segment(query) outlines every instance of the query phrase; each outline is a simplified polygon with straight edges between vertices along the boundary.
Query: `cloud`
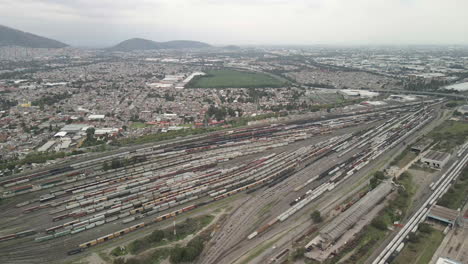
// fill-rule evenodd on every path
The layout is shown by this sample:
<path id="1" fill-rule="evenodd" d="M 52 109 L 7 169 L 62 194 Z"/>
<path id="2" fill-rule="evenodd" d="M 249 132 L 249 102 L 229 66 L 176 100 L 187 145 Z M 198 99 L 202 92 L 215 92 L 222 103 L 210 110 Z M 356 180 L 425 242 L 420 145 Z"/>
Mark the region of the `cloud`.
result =
<path id="1" fill-rule="evenodd" d="M 190 39 L 205 41 L 215 44 L 452 44 L 468 44 L 468 21 L 465 12 L 468 8 L 468 1 L 462 0 L 274 0 L 78 0 L 1 0 L 0 5 L 0 23 L 23 30 L 55 38 L 76 45 L 109 45 L 130 37 L 143 37 L 155 40 Z"/>

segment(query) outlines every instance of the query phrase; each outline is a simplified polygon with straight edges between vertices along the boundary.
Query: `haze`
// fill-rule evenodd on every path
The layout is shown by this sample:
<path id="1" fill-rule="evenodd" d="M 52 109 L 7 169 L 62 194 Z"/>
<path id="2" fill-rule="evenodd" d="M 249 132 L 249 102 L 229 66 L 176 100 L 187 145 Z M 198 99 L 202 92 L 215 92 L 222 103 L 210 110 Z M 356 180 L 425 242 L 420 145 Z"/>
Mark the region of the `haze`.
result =
<path id="1" fill-rule="evenodd" d="M 269 0 L 138 0 L 131 1 L 123 0 L 69 0 L 1 0 L 0 5 L 0 24 L 56 39 L 75 46 L 108 46 L 129 38 L 140 37 L 160 41 L 179 39 L 200 40 L 214 45 L 233 44 L 295 44 L 299 45 L 330 44 L 360 45 L 375 44 L 468 44 L 466 11 L 468 7 L 468 1 L 464 0 Z"/>

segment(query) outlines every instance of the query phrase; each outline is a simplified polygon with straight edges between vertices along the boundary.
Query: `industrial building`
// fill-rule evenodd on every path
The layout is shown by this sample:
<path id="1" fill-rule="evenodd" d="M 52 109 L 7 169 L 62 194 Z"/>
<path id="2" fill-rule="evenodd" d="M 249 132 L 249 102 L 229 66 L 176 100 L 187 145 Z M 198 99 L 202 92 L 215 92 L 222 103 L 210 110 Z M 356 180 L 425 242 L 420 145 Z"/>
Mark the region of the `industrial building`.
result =
<path id="1" fill-rule="evenodd" d="M 421 158 L 421 162 L 432 168 L 439 169 L 440 169 L 447 163 L 450 158 L 450 154 L 442 152 L 436 151 L 429 151 Z"/>
<path id="2" fill-rule="evenodd" d="M 427 219 L 453 226 L 457 218 L 458 218 L 459 212 L 442 206 L 434 205 L 429 212 Z"/>
<path id="3" fill-rule="evenodd" d="M 385 182 L 377 186 L 374 190 L 370 192 L 354 205 L 336 218 L 330 223 L 323 228 L 319 235 L 315 240 L 318 243 L 315 245 L 322 249 L 326 249 L 333 243 L 337 240 L 358 221 L 360 218 L 371 210 L 391 192 L 393 188 L 392 184 L 389 182 Z"/>
<path id="4" fill-rule="evenodd" d="M 88 120 L 92 121 L 99 120 L 103 120 L 105 119 L 105 115 L 93 114 L 88 116 Z"/>
<path id="5" fill-rule="evenodd" d="M 456 110 L 462 114 L 466 115 L 467 113 L 468 115 L 468 105 L 465 105 L 461 106 Z"/>
<path id="6" fill-rule="evenodd" d="M 82 124 L 68 124 L 61 128 L 60 131 L 63 131 L 69 133 L 77 133 L 81 131 L 86 131 L 86 130 L 89 126 L 90 125 Z"/>
<path id="7" fill-rule="evenodd" d="M 416 145 L 411 146 L 411 151 L 412 151 L 418 154 L 423 152 L 424 151 L 429 148 L 433 141 L 432 139 L 423 139 L 419 141 L 415 144 Z"/>
<path id="8" fill-rule="evenodd" d="M 455 261 L 448 258 L 443 257 L 439 257 L 436 263 L 437 264 L 462 264 L 461 262 Z"/>

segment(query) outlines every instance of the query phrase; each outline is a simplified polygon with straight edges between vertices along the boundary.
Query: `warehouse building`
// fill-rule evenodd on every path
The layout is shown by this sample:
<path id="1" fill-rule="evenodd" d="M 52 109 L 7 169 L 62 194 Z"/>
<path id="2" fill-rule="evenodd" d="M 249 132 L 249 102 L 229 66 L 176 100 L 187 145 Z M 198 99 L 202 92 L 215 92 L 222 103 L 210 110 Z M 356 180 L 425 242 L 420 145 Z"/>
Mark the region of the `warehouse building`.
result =
<path id="1" fill-rule="evenodd" d="M 439 169 L 440 169 L 447 163 L 450 158 L 450 154 L 442 152 L 434 151 L 429 151 L 421 158 L 421 162 L 432 168 Z"/>
<path id="2" fill-rule="evenodd" d="M 458 211 L 447 208 L 442 206 L 434 205 L 429 212 L 427 219 L 453 226 L 458 217 L 459 213 Z"/>
<path id="3" fill-rule="evenodd" d="M 366 214 L 370 211 L 380 202 L 392 191 L 393 187 L 390 182 L 383 182 L 372 191 L 370 192 L 354 205 L 336 218 L 330 223 L 323 228 L 319 235 L 315 240 L 317 242 L 316 246 L 322 249 L 322 250 L 327 248 L 338 239 L 358 221 Z"/>
<path id="4" fill-rule="evenodd" d="M 468 105 L 462 105 L 464 106 L 460 106 L 457 111 L 460 112 L 460 113 L 466 115 L 464 114 L 468 114 Z"/>
<path id="5" fill-rule="evenodd" d="M 69 133 L 78 133 L 82 131 L 86 131 L 86 130 L 89 126 L 90 125 L 82 124 L 68 124 L 61 128 L 60 131 L 63 131 Z"/>
<path id="6" fill-rule="evenodd" d="M 428 149 L 430 145 L 431 145 L 433 141 L 430 139 L 425 139 L 418 141 L 416 144 L 411 147 L 411 151 L 415 152 L 417 154 L 421 153 L 427 149 Z"/>
<path id="7" fill-rule="evenodd" d="M 462 264 L 461 262 L 455 261 L 448 258 L 443 257 L 439 257 L 436 263 L 437 264 Z"/>
<path id="8" fill-rule="evenodd" d="M 88 120 L 93 121 L 99 120 L 103 120 L 105 119 L 105 115 L 95 114 L 90 115 L 88 116 Z"/>

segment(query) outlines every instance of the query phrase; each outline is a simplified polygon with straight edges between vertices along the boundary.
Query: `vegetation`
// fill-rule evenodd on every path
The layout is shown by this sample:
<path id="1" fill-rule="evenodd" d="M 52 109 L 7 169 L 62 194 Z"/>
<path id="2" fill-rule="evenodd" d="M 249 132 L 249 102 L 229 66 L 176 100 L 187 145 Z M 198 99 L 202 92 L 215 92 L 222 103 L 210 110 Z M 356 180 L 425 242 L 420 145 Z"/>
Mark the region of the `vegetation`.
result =
<path id="1" fill-rule="evenodd" d="M 67 92 L 64 92 L 64 93 L 48 95 L 49 96 L 44 96 L 38 99 L 31 102 L 31 105 L 35 106 L 48 105 L 53 105 L 63 100 L 71 97 L 71 94 Z"/>
<path id="2" fill-rule="evenodd" d="M 121 256 L 128 254 L 127 249 L 124 247 L 117 247 L 113 249 L 110 253 L 111 255 L 116 257 Z"/>
<path id="3" fill-rule="evenodd" d="M 424 224 L 420 224 L 418 232 L 415 234 L 411 233 L 408 242 L 409 242 L 403 249 L 392 263 L 399 264 L 413 263 L 416 264 L 424 264 L 429 263 L 434 253 L 437 249 L 442 241 L 444 236 L 442 232 L 433 228 L 427 224 L 422 223 Z"/>
<path id="4" fill-rule="evenodd" d="M 148 127 L 146 126 L 148 125 L 142 122 L 134 122 L 129 126 L 132 128 L 136 128 L 136 129 Z"/>
<path id="5" fill-rule="evenodd" d="M 370 188 L 373 189 L 377 187 L 381 182 L 382 181 L 386 178 L 383 172 L 381 171 L 376 171 L 372 177 L 371 176 L 370 183 Z"/>
<path id="6" fill-rule="evenodd" d="M 113 264 L 158 264 L 169 257 L 171 248 L 159 248 L 161 249 L 157 249 L 153 252 L 151 254 L 139 257 L 125 259 L 123 258 L 118 258 L 113 261 Z"/>
<path id="7" fill-rule="evenodd" d="M 317 210 L 313 211 L 311 214 L 311 218 L 314 222 L 315 223 L 319 223 L 323 221 L 323 220 L 319 211 Z"/>
<path id="8" fill-rule="evenodd" d="M 401 168 L 402 168 L 408 164 L 414 159 L 416 158 L 416 154 L 413 152 L 408 148 L 406 148 L 403 152 L 398 155 L 390 164 L 392 166 L 397 166 Z"/>
<path id="9" fill-rule="evenodd" d="M 468 123 L 463 122 L 459 121 L 445 121 L 439 126 L 430 133 L 429 132 L 429 136 L 436 141 L 441 142 L 433 148 L 436 150 L 447 151 L 452 150 L 456 146 L 464 144 L 465 141 L 468 140 Z"/>
<path id="10" fill-rule="evenodd" d="M 21 166 L 27 164 L 40 163 L 44 163 L 50 160 L 54 160 L 59 158 L 63 158 L 67 156 L 77 155 L 82 153 L 84 152 L 79 151 L 76 151 L 68 153 L 62 152 L 45 152 L 47 153 L 39 152 L 32 152 L 27 154 L 24 158 L 20 160 L 16 159 L 17 160 L 1 160 L 0 163 L 0 170 L 8 169 L 10 170 L 14 170 L 17 166 Z"/>
<path id="11" fill-rule="evenodd" d="M 252 72 L 241 71 L 229 69 L 224 69 L 222 70 L 216 70 L 208 71 L 207 75 L 194 77 L 191 82 L 186 86 L 192 88 L 257 88 L 278 87 L 282 87 L 286 84 L 278 79 L 264 73 Z"/>
<path id="12" fill-rule="evenodd" d="M 0 111 L 3 110 L 7 110 L 12 107 L 17 105 L 19 103 L 15 100 L 11 100 L 1 97 L 0 98 Z"/>
<path id="13" fill-rule="evenodd" d="M 192 218 L 188 218 L 183 222 L 176 225 L 176 235 L 174 235 L 174 228 L 172 227 L 162 230 L 158 230 L 154 231 L 149 235 L 141 239 L 135 240 L 128 245 L 127 248 L 128 251 L 133 254 L 137 254 L 147 249 L 163 245 L 173 241 L 177 241 L 183 239 L 189 235 L 195 233 L 200 230 L 207 225 L 215 218 L 211 215 L 205 215 L 200 217 Z"/>
<path id="14" fill-rule="evenodd" d="M 86 137 L 81 147 L 87 147 L 94 146 L 98 145 L 105 144 L 105 141 L 96 139 L 94 135 L 96 129 L 91 127 L 86 130 Z"/>
<path id="15" fill-rule="evenodd" d="M 209 240 L 212 230 L 208 229 L 192 239 L 184 246 L 179 245 L 167 247 L 156 248 L 152 253 L 125 259 L 123 258 L 118 258 L 114 260 L 113 264 L 158 264 L 168 258 L 171 263 L 193 263 L 201 253 L 204 247 L 204 243 Z M 176 225 L 177 233 L 175 237 L 173 233 L 173 228 L 169 228 L 162 230 L 157 230 L 142 239 L 136 240 L 129 244 L 126 249 L 133 254 L 137 254 L 151 247 L 155 247 L 164 245 L 170 242 L 180 240 L 186 237 L 190 234 L 197 232 L 212 221 L 214 217 L 210 215 L 206 215 L 195 218 L 189 218 L 183 223 Z M 122 249 L 118 248 L 114 248 L 111 253 L 115 256 L 122 253 Z"/>
<path id="16" fill-rule="evenodd" d="M 127 158 L 114 158 L 110 163 L 106 162 L 103 163 L 103 170 L 106 171 L 111 169 L 115 169 L 123 167 L 140 162 L 144 161 L 144 159 L 138 158 L 134 156 L 135 157 Z"/>
<path id="17" fill-rule="evenodd" d="M 456 210 L 461 207 L 468 194 L 468 167 L 465 167 L 461 173 L 461 174 L 457 180 L 442 197 L 438 200 L 437 204 L 452 209 Z"/>
<path id="18" fill-rule="evenodd" d="M 306 251 L 304 247 L 300 247 L 298 248 L 294 251 L 294 252 L 292 256 L 293 260 L 296 261 L 303 258 L 305 253 L 306 253 Z"/>
<path id="19" fill-rule="evenodd" d="M 184 247 L 177 246 L 173 248 L 172 249 L 170 253 L 170 259 L 171 263 L 181 263 L 185 262 L 192 263 L 201 253 L 204 247 L 204 239 L 200 237 L 196 237 L 193 239 Z"/>

